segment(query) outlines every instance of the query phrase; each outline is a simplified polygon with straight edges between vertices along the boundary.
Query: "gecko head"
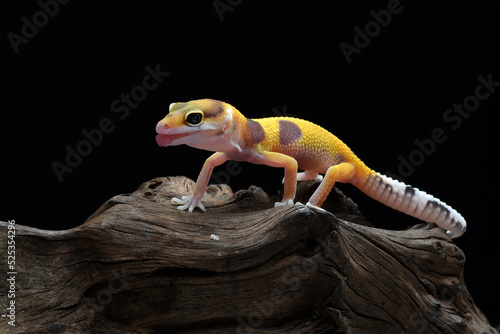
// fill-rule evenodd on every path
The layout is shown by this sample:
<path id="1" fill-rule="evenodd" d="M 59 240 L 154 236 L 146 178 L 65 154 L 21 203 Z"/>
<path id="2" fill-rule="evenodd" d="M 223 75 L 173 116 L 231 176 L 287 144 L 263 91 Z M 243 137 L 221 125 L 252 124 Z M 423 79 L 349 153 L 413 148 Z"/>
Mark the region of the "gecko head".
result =
<path id="1" fill-rule="evenodd" d="M 156 140 L 159 146 L 174 146 L 184 144 L 195 147 L 202 148 L 225 130 L 230 122 L 231 106 L 223 102 L 209 99 L 202 99 L 183 103 L 172 103 L 169 107 L 169 112 L 156 126 L 157 135 Z"/>

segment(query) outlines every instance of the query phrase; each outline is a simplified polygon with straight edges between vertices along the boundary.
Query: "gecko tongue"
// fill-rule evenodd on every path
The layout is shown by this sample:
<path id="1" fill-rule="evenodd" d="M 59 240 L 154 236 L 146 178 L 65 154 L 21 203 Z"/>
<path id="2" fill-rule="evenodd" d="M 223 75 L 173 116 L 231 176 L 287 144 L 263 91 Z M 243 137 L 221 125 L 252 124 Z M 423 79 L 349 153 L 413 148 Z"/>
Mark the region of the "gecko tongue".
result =
<path id="1" fill-rule="evenodd" d="M 168 146 L 176 139 L 191 135 L 193 134 L 192 131 L 191 133 L 171 134 L 165 135 L 167 134 L 159 134 L 156 136 L 156 140 L 159 146 L 163 147 L 167 147 Z"/>

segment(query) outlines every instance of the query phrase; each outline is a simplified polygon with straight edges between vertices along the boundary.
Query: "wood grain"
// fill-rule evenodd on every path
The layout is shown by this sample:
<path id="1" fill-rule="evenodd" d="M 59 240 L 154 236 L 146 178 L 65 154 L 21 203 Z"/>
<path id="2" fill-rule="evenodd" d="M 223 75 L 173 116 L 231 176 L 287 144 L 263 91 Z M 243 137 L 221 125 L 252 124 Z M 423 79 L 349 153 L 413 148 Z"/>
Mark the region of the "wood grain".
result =
<path id="1" fill-rule="evenodd" d="M 299 205 L 274 208 L 275 200 L 256 187 L 234 193 L 228 186 L 210 186 L 203 200 L 208 213 L 179 211 L 170 202 L 171 197 L 190 194 L 195 183 L 183 177 L 156 178 L 143 184 L 134 193 L 115 196 L 105 203 L 79 227 L 62 231 L 42 230 L 16 225 L 16 289 L 16 328 L 0 321 L 0 329 L 15 333 L 444 333 L 497 333 L 474 303 L 466 288 L 463 275 L 464 254 L 441 229 L 433 225 L 423 225 L 404 231 L 390 231 L 371 227 L 352 201 L 335 188 L 324 206 L 333 213 Z M 305 198 L 318 186 L 315 181 L 299 183 L 297 200 Z M 3 288 L 0 294 L 0 305 L 5 305 L 7 297 Z M 5 237 L 1 237 L 0 247 L 6 250 Z M 0 222 L 1 230 L 6 231 L 7 222 Z M 4 271 L 0 277 L 4 283 L 7 277 Z"/>

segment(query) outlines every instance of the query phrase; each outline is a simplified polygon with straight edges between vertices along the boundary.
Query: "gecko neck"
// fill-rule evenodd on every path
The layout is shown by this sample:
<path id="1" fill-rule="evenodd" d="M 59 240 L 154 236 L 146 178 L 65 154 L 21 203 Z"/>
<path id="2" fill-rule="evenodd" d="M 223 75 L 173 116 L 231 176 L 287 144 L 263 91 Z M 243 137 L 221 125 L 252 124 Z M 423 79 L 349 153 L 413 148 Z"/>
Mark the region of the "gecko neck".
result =
<path id="1" fill-rule="evenodd" d="M 236 158 L 243 158 L 250 148 L 254 148 L 256 143 L 260 142 L 265 136 L 265 132 L 259 124 L 251 119 L 246 118 L 243 114 L 233 107 L 230 107 L 227 112 L 232 114 L 228 117 L 231 121 L 225 125 L 223 136 L 236 150 L 232 149 L 224 152 Z"/>
<path id="2" fill-rule="evenodd" d="M 249 120 L 235 108 L 227 104 L 225 113 L 217 118 L 211 121 L 215 123 L 213 129 L 207 131 L 195 142 L 188 144 L 193 147 L 215 152 L 222 152 L 227 154 L 232 157 L 238 157 L 247 150 L 247 143 L 244 135 Z"/>

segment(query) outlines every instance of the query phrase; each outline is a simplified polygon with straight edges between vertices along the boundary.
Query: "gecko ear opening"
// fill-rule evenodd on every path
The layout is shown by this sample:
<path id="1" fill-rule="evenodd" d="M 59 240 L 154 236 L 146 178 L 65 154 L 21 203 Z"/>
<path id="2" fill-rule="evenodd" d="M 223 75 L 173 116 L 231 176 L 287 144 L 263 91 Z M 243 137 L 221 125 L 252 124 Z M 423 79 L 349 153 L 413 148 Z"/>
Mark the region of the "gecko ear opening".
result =
<path id="1" fill-rule="evenodd" d="M 204 121 L 204 114 L 202 111 L 198 110 L 194 110 L 186 113 L 185 118 L 186 123 L 190 126 L 197 126 L 201 125 Z"/>

